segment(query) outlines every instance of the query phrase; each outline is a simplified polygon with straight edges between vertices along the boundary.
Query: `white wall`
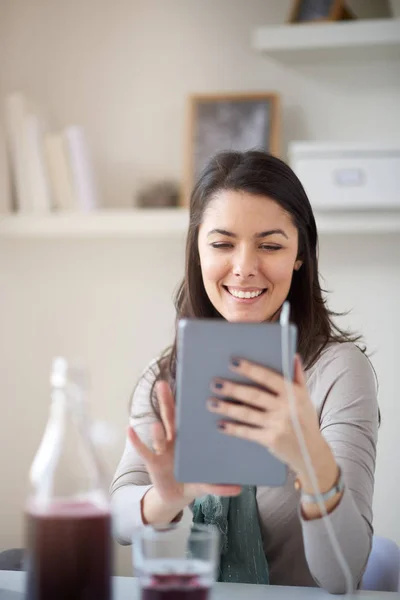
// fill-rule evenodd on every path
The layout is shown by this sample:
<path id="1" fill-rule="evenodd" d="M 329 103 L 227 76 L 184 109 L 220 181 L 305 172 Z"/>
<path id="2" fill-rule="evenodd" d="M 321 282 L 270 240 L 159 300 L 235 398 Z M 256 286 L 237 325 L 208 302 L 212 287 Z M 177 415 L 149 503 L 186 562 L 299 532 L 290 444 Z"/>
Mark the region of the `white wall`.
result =
<path id="1" fill-rule="evenodd" d="M 278 90 L 282 95 L 284 114 L 284 139 L 367 139 L 381 137 L 396 140 L 400 134 L 400 121 L 392 119 L 399 101 L 398 70 L 394 66 L 362 64 L 357 74 L 352 63 L 339 67 L 323 64 L 317 68 L 293 71 L 253 52 L 249 44 L 252 27 L 262 24 L 283 22 L 287 17 L 293 0 L 204 0 L 115 0 L 73 0 L 66 2 L 47 0 L 2 0 L 0 10 L 6 10 L 7 65 L 1 75 L 3 89 L 22 87 L 42 109 L 52 127 L 76 121 L 84 124 L 93 147 L 100 184 L 107 204 L 130 205 L 134 191 L 144 179 L 166 175 L 180 176 L 182 172 L 185 102 L 187 93 L 220 90 Z"/>
<path id="2" fill-rule="evenodd" d="M 8 173 L 6 159 L 6 154 L 5 137 L 2 120 L 0 117 L 0 217 L 3 212 L 9 211 L 10 205 L 10 194 Z M 0 7 L 0 73 L 4 73 L 6 69 L 6 28 L 5 7 Z M 2 77 L 0 75 L 0 101 L 2 101 L 4 94 Z"/>
<path id="3" fill-rule="evenodd" d="M 92 382 L 90 402 L 95 419 L 106 420 L 115 426 L 119 436 L 118 443 L 105 454 L 110 478 L 120 455 L 127 424 L 129 398 L 141 370 L 171 340 L 173 320 L 172 294 L 182 273 L 183 239 L 150 241 L 124 241 L 30 242 L 0 241 L 1 292 L 0 297 L 0 396 L 3 415 L 0 421 L 0 549 L 19 544 L 23 536 L 21 510 L 26 490 L 28 471 L 46 422 L 49 400 L 48 375 L 52 357 L 61 353 L 89 367 Z M 124 553 L 129 564 L 129 550 Z"/>
<path id="4" fill-rule="evenodd" d="M 340 323 L 362 333 L 365 338 L 369 355 L 377 373 L 379 389 L 379 402 L 382 415 L 382 423 L 379 434 L 375 492 L 374 501 L 374 524 L 376 533 L 390 537 L 400 543 L 400 525 L 398 517 L 398 508 L 400 499 L 399 462 L 399 442 L 400 410 L 398 386 L 400 323 L 398 306 L 400 306 L 400 241 L 398 235 L 366 235 L 364 236 L 336 236 L 322 237 L 320 242 L 321 252 L 320 270 L 326 279 L 325 288 L 332 291 L 330 306 L 337 311 L 352 310 L 349 315 L 341 319 Z"/>
<path id="5" fill-rule="evenodd" d="M 7 48 L 0 56 L 0 94 L 20 87 L 41 109 L 52 128 L 76 121 L 84 125 L 91 142 L 104 204 L 111 206 L 130 206 L 135 191 L 144 181 L 165 176 L 181 177 L 183 164 L 185 96 L 190 92 L 275 90 L 281 93 L 283 108 L 283 146 L 291 139 L 352 140 L 400 140 L 400 73 L 395 63 L 327 64 L 290 69 L 251 51 L 250 37 L 253 26 L 285 21 L 292 0 L 108 0 L 71 0 L 67 2 L 48 0 L 2 0 L 0 7 L 0 40 Z M 170 341 L 173 322 L 172 292 L 182 272 L 183 240 L 55 241 L 0 241 L 0 396 L 4 415 L 0 422 L 0 548 L 21 543 L 22 528 L 21 511 L 28 467 L 45 422 L 48 400 L 47 380 L 49 363 L 55 352 L 82 359 L 90 367 L 93 383 L 92 404 L 94 414 L 115 424 L 123 436 L 129 394 L 139 373 L 149 358 Z M 379 375 L 382 417 L 375 503 L 376 530 L 400 541 L 397 507 L 400 500 L 400 483 L 397 476 L 397 434 L 400 418 L 396 380 L 396 347 L 400 334 L 398 308 L 400 303 L 399 244 L 397 236 L 326 236 L 321 241 L 321 269 L 332 293 L 332 306 L 341 310 L 355 307 L 351 316 L 343 320 L 365 333 Z M 107 454 L 108 465 L 113 469 L 122 445 L 122 436 L 117 447 Z M 129 572 L 129 552 L 119 559 L 120 571 Z"/>

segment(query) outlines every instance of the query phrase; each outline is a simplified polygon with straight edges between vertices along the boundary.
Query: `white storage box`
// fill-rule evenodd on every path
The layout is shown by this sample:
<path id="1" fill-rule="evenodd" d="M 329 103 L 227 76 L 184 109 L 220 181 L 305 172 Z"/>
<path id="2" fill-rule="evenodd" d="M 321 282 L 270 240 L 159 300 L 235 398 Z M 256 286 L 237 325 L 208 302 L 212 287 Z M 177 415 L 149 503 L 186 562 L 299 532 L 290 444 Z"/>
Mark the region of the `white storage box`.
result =
<path id="1" fill-rule="evenodd" d="M 348 210 L 352 211 L 400 209 L 400 145 L 396 147 L 387 145 L 365 144 L 346 144 L 310 142 L 292 142 L 289 146 L 289 163 L 301 181 L 308 195 L 313 208 L 319 211 L 328 210 Z"/>

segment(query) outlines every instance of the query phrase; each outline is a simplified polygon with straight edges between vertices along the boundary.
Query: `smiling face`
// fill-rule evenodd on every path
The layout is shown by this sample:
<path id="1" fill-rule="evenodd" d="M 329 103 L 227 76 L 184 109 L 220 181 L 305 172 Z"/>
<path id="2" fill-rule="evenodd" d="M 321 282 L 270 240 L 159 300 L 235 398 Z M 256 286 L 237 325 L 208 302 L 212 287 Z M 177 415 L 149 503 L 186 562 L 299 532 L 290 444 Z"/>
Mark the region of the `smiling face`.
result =
<path id="1" fill-rule="evenodd" d="M 227 321 L 246 321 L 259 322 L 276 319 L 280 308 L 288 295 L 294 270 L 301 268 L 301 261 L 297 260 L 298 248 L 298 233 L 289 214 L 276 202 L 268 197 L 252 195 L 246 192 L 227 190 L 222 190 L 209 202 L 199 229 L 198 246 L 203 282 L 207 295 L 215 308 Z"/>

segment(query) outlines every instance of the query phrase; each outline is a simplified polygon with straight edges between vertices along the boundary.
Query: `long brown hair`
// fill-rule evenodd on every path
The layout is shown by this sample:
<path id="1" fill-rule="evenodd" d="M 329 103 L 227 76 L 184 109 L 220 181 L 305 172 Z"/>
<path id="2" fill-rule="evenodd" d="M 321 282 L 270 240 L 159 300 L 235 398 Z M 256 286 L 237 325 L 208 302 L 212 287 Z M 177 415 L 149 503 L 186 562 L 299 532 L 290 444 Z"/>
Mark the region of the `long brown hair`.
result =
<path id="1" fill-rule="evenodd" d="M 298 231 L 298 257 L 302 262 L 301 270 L 294 271 L 288 297 L 291 307 L 291 319 L 298 327 L 298 350 L 306 369 L 313 365 L 329 342 L 357 342 L 360 338 L 340 329 L 332 319 L 338 315 L 327 308 L 319 280 L 318 271 L 318 237 L 316 225 L 310 202 L 300 181 L 290 167 L 281 160 L 265 152 L 252 150 L 244 152 L 225 152 L 217 154 L 209 163 L 200 176 L 193 190 L 190 200 L 190 216 L 186 247 L 185 274 L 175 297 L 176 320 L 186 317 L 191 318 L 222 318 L 209 299 L 203 284 L 198 247 L 198 234 L 205 210 L 216 193 L 221 190 L 241 191 L 273 199 L 290 215 Z M 176 336 L 173 344 L 158 361 L 156 379 L 166 379 L 175 391 L 176 361 Z M 151 400 L 154 409 L 158 412 L 153 392 Z"/>

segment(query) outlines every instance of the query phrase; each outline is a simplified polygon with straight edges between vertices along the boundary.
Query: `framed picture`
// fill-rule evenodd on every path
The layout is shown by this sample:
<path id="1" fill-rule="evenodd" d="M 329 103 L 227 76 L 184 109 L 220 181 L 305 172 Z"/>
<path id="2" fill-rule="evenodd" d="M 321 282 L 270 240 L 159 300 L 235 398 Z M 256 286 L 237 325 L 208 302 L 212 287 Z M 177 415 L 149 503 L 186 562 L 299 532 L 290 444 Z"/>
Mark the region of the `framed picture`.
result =
<path id="1" fill-rule="evenodd" d="M 327 21 L 332 21 L 350 19 L 354 18 L 354 16 L 346 6 L 344 0 L 294 0 L 292 11 L 288 22 L 295 23 Z"/>
<path id="2" fill-rule="evenodd" d="M 181 205 L 188 205 L 192 187 L 209 160 L 219 151 L 229 150 L 244 151 L 250 149 L 262 149 L 279 156 L 280 146 L 280 103 L 278 93 L 244 93 L 242 94 L 215 94 L 193 95 L 188 99 L 189 110 L 184 181 L 181 199 Z"/>

